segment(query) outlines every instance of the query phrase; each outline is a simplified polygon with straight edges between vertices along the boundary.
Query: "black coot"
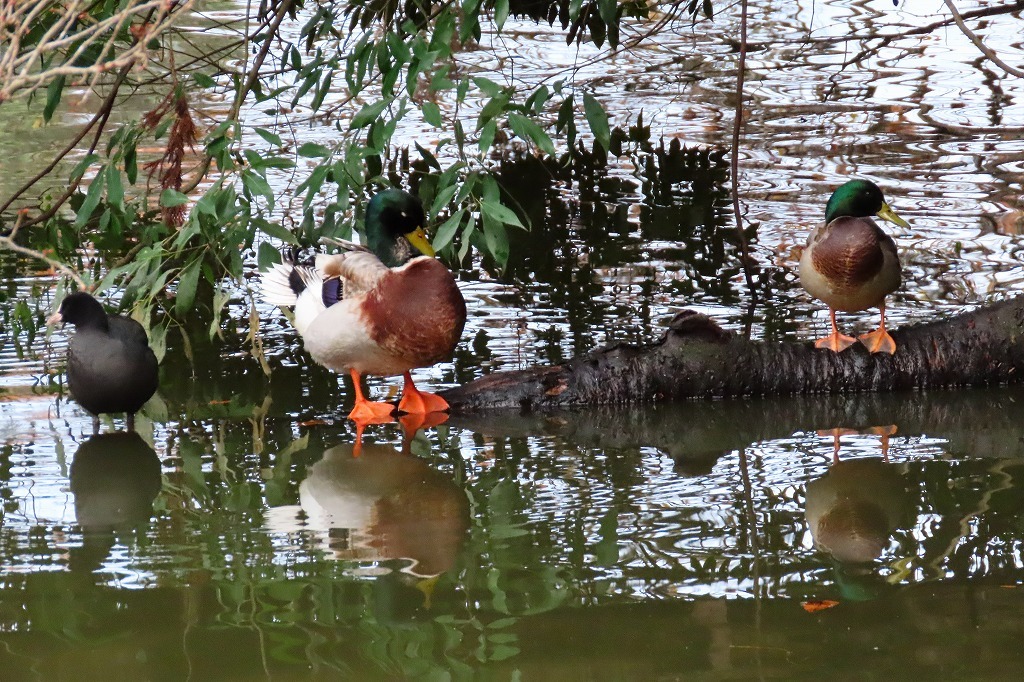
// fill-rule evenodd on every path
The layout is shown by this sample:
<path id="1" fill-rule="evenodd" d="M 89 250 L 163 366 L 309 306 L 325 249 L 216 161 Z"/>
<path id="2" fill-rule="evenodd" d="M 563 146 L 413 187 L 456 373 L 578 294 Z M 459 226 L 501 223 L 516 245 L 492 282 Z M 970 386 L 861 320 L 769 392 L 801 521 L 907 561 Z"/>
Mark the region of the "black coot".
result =
<path id="1" fill-rule="evenodd" d="M 99 414 L 112 413 L 127 413 L 128 430 L 134 429 L 134 415 L 155 392 L 158 386 L 158 362 L 148 343 L 145 331 L 139 323 L 123 316 L 108 314 L 94 297 L 84 292 L 77 292 L 66 297 L 61 304 L 59 311 L 49 318 L 48 324 L 62 323 L 75 325 L 76 331 L 69 342 L 67 370 L 69 388 L 72 396 L 80 405 L 94 416 L 94 433 L 99 429 Z"/>

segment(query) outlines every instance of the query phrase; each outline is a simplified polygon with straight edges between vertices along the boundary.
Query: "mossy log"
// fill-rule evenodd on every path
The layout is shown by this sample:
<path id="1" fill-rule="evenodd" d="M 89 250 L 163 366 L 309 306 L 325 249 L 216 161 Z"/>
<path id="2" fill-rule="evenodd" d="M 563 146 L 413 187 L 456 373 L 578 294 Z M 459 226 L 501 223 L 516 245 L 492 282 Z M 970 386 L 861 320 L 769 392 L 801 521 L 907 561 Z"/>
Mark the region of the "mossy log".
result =
<path id="1" fill-rule="evenodd" d="M 648 345 L 619 345 L 598 349 L 561 364 L 492 374 L 442 393 L 455 414 L 510 407 L 529 412 L 593 405 L 629 405 L 681 400 L 753 396 L 828 394 L 987 385 L 1018 382 L 1024 374 L 1024 295 L 935 322 L 904 327 L 891 332 L 897 344 L 896 354 L 870 354 L 860 343 L 841 353 L 816 349 L 811 342 L 767 342 L 750 340 L 722 329 L 713 319 L 690 310 L 676 314 L 663 338 Z"/>

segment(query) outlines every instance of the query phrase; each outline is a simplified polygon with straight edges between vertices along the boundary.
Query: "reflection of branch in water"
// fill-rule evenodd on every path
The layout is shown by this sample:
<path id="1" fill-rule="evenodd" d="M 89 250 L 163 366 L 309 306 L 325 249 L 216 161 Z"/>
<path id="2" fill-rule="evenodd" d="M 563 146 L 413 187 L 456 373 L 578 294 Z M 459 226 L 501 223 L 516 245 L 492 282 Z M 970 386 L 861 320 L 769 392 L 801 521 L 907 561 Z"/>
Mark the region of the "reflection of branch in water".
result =
<path id="1" fill-rule="evenodd" d="M 695 468 L 697 474 L 709 469 L 720 457 L 759 442 L 791 437 L 795 433 L 837 428 L 866 429 L 882 424 L 896 424 L 904 437 L 923 435 L 948 441 L 947 449 L 953 454 L 982 453 L 987 457 L 1012 458 L 1024 456 L 1024 444 L 1020 439 L 1020 424 L 1024 422 L 1024 389 L 1017 387 L 963 391 L 936 391 L 912 393 L 802 396 L 787 398 L 687 402 L 634 408 L 602 406 L 582 411 L 564 410 L 554 414 L 523 414 L 513 409 L 473 415 L 452 415 L 448 424 L 491 436 L 535 436 L 545 434 L 563 437 L 584 448 L 630 448 L 653 447 L 675 460 L 677 467 Z"/>
<path id="2" fill-rule="evenodd" d="M 986 489 L 975 508 L 958 520 L 959 534 L 955 534 L 950 540 L 946 548 L 927 562 L 927 566 L 934 570 L 936 574 L 940 574 L 941 564 L 951 557 L 962 541 L 972 535 L 969 525 L 973 521 L 989 510 L 992 496 L 996 493 L 1013 487 L 1012 477 L 1004 470 L 1011 461 L 1002 461 L 987 470 L 1000 482 Z"/>

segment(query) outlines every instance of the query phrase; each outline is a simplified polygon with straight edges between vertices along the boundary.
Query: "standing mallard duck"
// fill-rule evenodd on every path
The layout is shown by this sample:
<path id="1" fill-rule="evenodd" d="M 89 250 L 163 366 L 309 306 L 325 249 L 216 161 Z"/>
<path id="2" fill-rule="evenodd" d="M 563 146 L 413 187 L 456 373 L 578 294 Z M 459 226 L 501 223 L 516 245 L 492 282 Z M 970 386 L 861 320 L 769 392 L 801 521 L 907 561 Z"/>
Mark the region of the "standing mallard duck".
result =
<path id="1" fill-rule="evenodd" d="M 412 414 L 425 414 L 447 410 L 448 404 L 442 397 L 417 390 L 410 374 L 412 368 L 426 367 L 450 358 L 460 337 L 466 318 L 466 304 L 450 271 L 436 258 L 423 230 L 425 213 L 419 200 L 402 190 L 390 189 L 376 194 L 368 204 L 365 227 L 368 248 L 337 240 L 322 240 L 345 250 L 337 255 L 317 255 L 315 267 L 281 263 L 263 275 L 264 298 L 275 305 L 294 306 L 294 325 L 313 359 L 330 370 L 350 372 L 355 387 L 356 403 L 348 417 L 363 423 L 389 418 L 395 409 L 391 404 L 366 400 L 359 381 L 362 374 L 387 375 L 404 374 L 405 384 L 399 411 Z"/>
<path id="2" fill-rule="evenodd" d="M 800 260 L 800 281 L 805 290 L 829 306 L 832 334 L 815 341 L 815 347 L 841 352 L 858 339 L 838 333 L 835 311 L 855 312 L 877 306 L 880 311 L 880 326 L 874 331 L 860 336 L 859 340 L 872 352 L 894 353 L 897 345 L 885 327 L 885 297 L 897 289 L 901 282 L 901 268 L 894 241 L 880 229 L 870 216 L 876 216 L 902 227 L 910 226 L 886 204 L 882 191 L 875 183 L 864 180 L 852 180 L 840 186 L 832 195 L 826 207 L 825 224 L 812 230 Z"/>

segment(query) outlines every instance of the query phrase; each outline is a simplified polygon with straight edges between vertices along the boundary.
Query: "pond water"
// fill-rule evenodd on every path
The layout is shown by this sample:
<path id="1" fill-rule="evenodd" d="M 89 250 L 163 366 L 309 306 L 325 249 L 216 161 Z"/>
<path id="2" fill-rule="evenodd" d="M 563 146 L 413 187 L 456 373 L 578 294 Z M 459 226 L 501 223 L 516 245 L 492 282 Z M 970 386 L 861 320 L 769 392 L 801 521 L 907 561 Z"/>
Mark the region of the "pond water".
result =
<path id="1" fill-rule="evenodd" d="M 1024 391 L 1010 386 L 968 391 L 724 401 L 531 415 L 504 413 L 463 416 L 412 434 L 396 423 L 368 428 L 357 457 L 346 382 L 311 363 L 279 311 L 260 308 L 271 378 L 238 345 L 210 344 L 201 328 L 187 345 L 171 334 L 158 395 L 140 415 L 137 435 L 123 433 L 123 419 L 107 420 L 96 437 L 89 417 L 62 390 L 64 334 L 0 332 L 0 667 L 2 680 L 621 679 L 1016 677 L 1023 663 Z M 919 3 L 823 2 L 754 3 L 741 191 L 765 290 L 753 314 L 735 259 L 725 165 L 717 154 L 632 154 L 570 182 L 528 157 L 503 161 L 501 177 L 532 214 L 535 232 L 515 237 L 509 274 L 498 279 L 476 261 L 458 274 L 471 314 L 454 361 L 416 374 L 426 386 L 453 386 L 494 371 L 562 360 L 607 342 L 657 339 L 665 320 L 686 307 L 710 313 L 730 328 L 775 340 L 809 339 L 826 328 L 826 312 L 795 285 L 796 251 L 834 186 L 853 175 L 876 179 L 911 228 L 889 228 L 901 248 L 905 282 L 887 311 L 896 325 L 927 320 L 1015 294 L 1021 279 L 1024 82 L 999 77 L 955 28 L 893 43 L 859 65 L 840 66 L 879 35 L 935 21 Z M 668 33 L 613 62 L 624 78 L 599 82 L 597 93 L 616 117 L 642 110 L 664 136 L 692 145 L 729 144 L 736 17 L 724 10 L 714 24 Z M 557 32 L 522 22 L 521 33 L 503 39 L 520 79 L 544 78 L 591 55 L 562 47 Z M 8 257 L 2 261 L 4 302 L 38 321 L 50 309 L 55 278 L 31 263 Z M 987 44 L 1021 60 L 1021 18 L 1005 16 L 981 27 Z M 34 163 L 7 126 L 0 146 L 23 175 Z M 490 36 L 464 58 L 476 69 L 492 68 Z M 848 328 L 867 330 L 875 320 L 869 313 L 843 317 Z M 853 36 L 851 42 L 803 48 L 801 40 Z M 374 378 L 370 390 L 385 396 L 397 382 Z M 329 141 L 331 129 L 304 128 L 298 134 Z M 239 5 L 221 3 L 221 17 L 239 16 Z M 609 68 L 597 63 L 580 70 L 580 79 Z M 240 299 L 231 307 L 243 328 L 246 312 Z M 433 134 L 411 122 L 404 135 Z"/>

